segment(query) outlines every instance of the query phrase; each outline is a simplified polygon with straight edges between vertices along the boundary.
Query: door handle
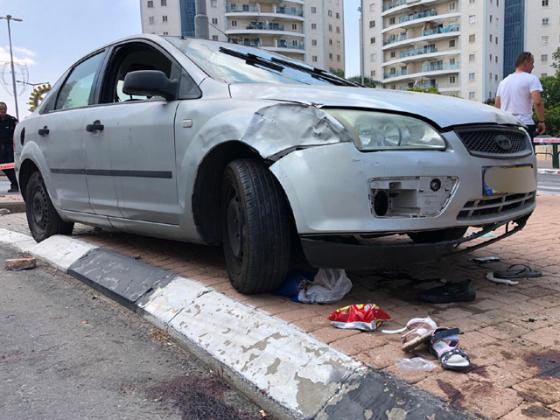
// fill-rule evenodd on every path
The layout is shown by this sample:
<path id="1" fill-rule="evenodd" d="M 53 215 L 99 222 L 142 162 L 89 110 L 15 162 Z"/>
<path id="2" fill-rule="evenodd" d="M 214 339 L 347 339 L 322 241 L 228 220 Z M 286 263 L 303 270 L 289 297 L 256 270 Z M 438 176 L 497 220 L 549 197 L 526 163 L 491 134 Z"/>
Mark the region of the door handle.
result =
<path id="1" fill-rule="evenodd" d="M 92 124 L 88 124 L 86 127 L 86 131 L 93 133 L 104 130 L 104 126 L 99 120 L 95 120 Z"/>
<path id="2" fill-rule="evenodd" d="M 45 126 L 37 131 L 40 136 L 45 136 L 49 135 L 50 131 L 47 126 Z"/>

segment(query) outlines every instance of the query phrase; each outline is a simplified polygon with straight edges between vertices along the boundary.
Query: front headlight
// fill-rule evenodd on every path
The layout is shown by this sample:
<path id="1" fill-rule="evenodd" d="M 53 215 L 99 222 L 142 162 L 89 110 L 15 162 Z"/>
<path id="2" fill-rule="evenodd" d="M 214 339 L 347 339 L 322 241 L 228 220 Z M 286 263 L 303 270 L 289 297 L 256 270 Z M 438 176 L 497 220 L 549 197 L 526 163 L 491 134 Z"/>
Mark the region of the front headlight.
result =
<path id="1" fill-rule="evenodd" d="M 441 136 L 432 126 L 416 118 L 394 114 L 356 110 L 334 109 L 322 109 L 341 123 L 351 134 L 357 148 L 363 151 L 415 149 L 443 150 L 447 147 L 445 141 Z"/>

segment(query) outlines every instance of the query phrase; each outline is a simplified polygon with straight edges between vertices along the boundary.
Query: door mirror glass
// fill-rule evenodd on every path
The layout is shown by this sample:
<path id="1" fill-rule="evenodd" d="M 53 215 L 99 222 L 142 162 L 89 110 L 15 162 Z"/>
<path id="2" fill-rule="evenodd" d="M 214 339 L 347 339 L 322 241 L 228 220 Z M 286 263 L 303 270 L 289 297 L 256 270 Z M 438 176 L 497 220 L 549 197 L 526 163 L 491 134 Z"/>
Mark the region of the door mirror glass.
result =
<path id="1" fill-rule="evenodd" d="M 127 73 L 124 80 L 123 91 L 126 95 L 149 96 L 159 96 L 169 100 L 176 99 L 177 87 L 177 82 L 168 78 L 163 71 L 155 70 L 140 70 Z"/>

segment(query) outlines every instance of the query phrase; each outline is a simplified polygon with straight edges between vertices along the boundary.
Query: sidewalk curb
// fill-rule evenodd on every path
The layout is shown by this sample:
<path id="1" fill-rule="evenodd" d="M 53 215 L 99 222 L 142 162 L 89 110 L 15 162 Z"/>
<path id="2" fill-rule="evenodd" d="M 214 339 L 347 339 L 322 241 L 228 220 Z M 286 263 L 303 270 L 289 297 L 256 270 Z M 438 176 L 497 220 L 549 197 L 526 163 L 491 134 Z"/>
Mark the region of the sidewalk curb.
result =
<path id="1" fill-rule="evenodd" d="M 177 276 L 167 271 L 103 248 L 67 236 L 53 236 L 38 244 L 30 236 L 0 228 L 0 244 L 27 252 L 88 284 L 139 314 L 174 337 L 184 346 L 208 364 L 221 372 L 228 381 L 278 418 L 313 418 L 324 419 L 353 418 L 462 419 L 474 417 L 470 414 L 450 408 L 447 403 L 402 381 L 370 368 L 315 339 L 296 327 L 250 306 L 236 301 L 193 280 Z"/>
<path id="2" fill-rule="evenodd" d="M 26 211 L 25 204 L 25 202 L 21 201 L 0 201 L 0 208 L 8 209 L 12 213 L 21 213 Z"/>
<path id="3" fill-rule="evenodd" d="M 542 169 L 538 169 L 538 173 L 541 174 L 547 174 L 556 175 L 560 175 L 560 169 L 546 169 L 540 168 Z"/>

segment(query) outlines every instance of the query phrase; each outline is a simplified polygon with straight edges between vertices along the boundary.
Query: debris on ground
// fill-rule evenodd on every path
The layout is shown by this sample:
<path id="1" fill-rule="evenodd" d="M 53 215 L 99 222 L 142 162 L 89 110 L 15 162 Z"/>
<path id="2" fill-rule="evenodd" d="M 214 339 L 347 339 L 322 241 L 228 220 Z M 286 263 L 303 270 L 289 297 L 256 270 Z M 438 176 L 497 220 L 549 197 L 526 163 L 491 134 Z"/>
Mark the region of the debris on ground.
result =
<path id="1" fill-rule="evenodd" d="M 484 264 L 493 262 L 497 262 L 501 261 L 500 257 L 496 256 L 487 256 L 485 257 L 480 257 L 472 258 L 472 261 L 480 264 Z"/>
<path id="2" fill-rule="evenodd" d="M 340 269 L 321 269 L 316 272 L 293 271 L 289 273 L 281 286 L 276 292 L 276 294 L 287 297 L 296 302 L 325 304 L 334 303 L 343 299 L 345 295 L 349 293 L 352 288 L 352 282 L 348 277 L 345 271 Z"/>
<path id="3" fill-rule="evenodd" d="M 9 209 L 5 208 L 0 208 L 0 216 L 7 215 L 11 213 Z"/>
<path id="4" fill-rule="evenodd" d="M 432 362 L 428 360 L 421 357 L 414 357 L 412 358 L 404 358 L 397 361 L 396 366 L 401 369 L 405 370 L 424 371 L 431 371 L 435 369 L 436 365 Z"/>
<path id="5" fill-rule="evenodd" d="M 418 294 L 418 299 L 425 302 L 440 304 L 446 303 L 463 302 L 473 302 L 476 298 L 476 293 L 472 287 L 472 281 L 469 279 L 457 282 L 449 282 L 441 286 L 434 287 L 423 291 Z"/>
<path id="6" fill-rule="evenodd" d="M 331 313 L 328 318 L 334 327 L 344 329 L 356 329 L 364 331 L 373 331 L 379 328 L 384 321 L 390 320 L 390 315 L 388 314 L 375 304 L 370 303 L 368 304 L 356 304 L 343 307 L 336 310 Z"/>
<path id="7" fill-rule="evenodd" d="M 36 258 L 29 256 L 26 257 L 17 258 L 13 259 L 9 259 L 5 261 L 5 269 L 11 271 L 17 271 L 33 269 L 37 266 Z"/>
<path id="8" fill-rule="evenodd" d="M 405 332 L 401 337 L 402 349 L 405 351 L 412 351 L 422 343 L 426 343 L 431 337 L 433 333 L 438 327 L 435 321 L 429 317 L 423 318 L 414 318 L 408 321 L 403 332 Z"/>
<path id="9" fill-rule="evenodd" d="M 490 272 L 486 274 L 486 279 L 492 282 L 500 284 L 515 285 L 519 284 L 519 279 L 537 278 L 542 276 L 542 272 L 537 270 L 533 270 L 529 265 L 523 264 L 514 264 L 509 266 L 506 270 L 500 271 Z"/>

